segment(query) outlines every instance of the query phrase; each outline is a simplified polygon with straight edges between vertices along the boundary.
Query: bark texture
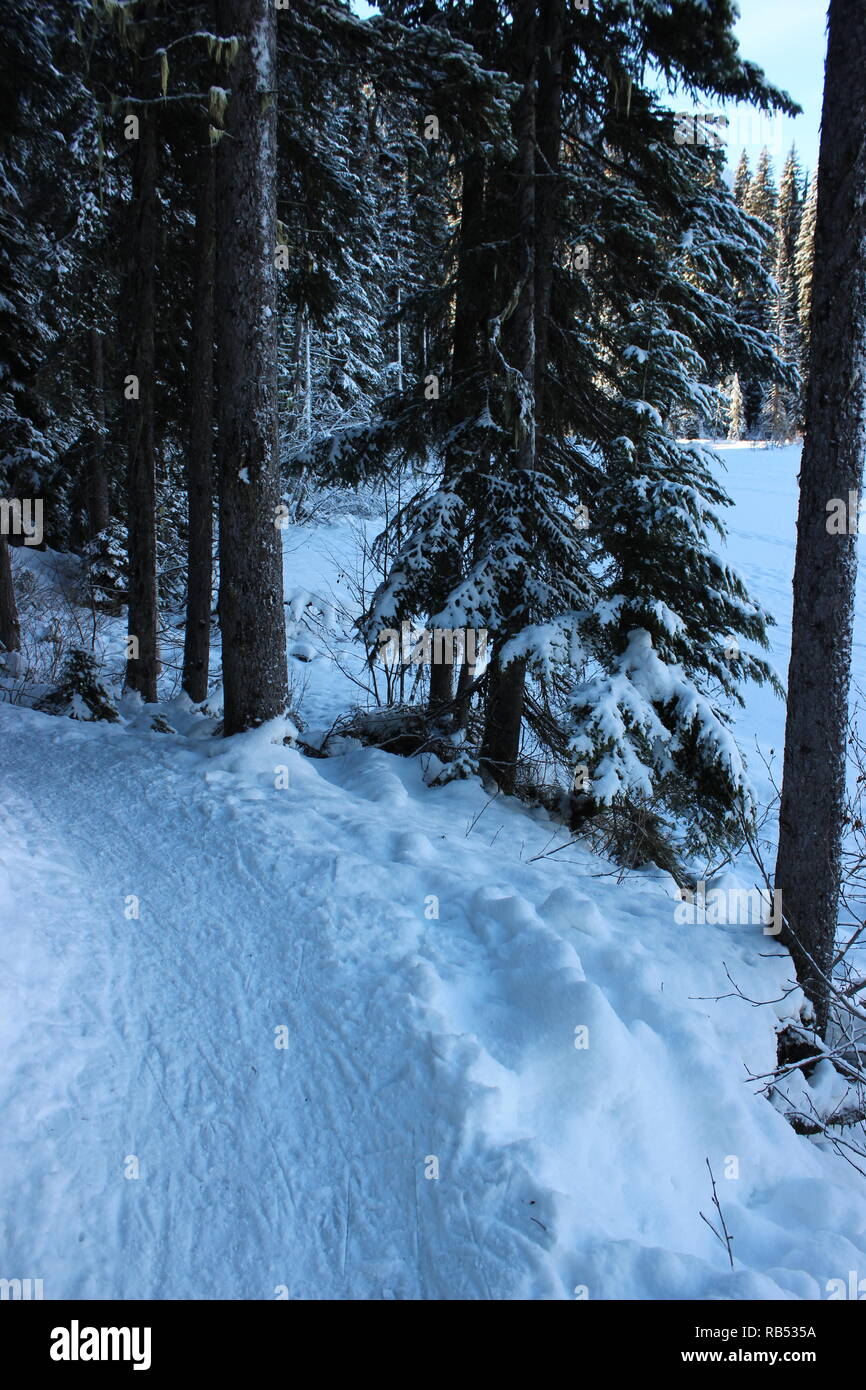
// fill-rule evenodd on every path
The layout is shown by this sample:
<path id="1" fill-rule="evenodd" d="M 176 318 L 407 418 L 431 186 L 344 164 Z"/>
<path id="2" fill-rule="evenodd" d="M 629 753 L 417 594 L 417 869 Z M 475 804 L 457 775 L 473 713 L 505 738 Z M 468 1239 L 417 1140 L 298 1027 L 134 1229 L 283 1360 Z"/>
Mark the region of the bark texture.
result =
<path id="1" fill-rule="evenodd" d="M 480 283 L 474 262 L 477 248 L 483 232 L 484 164 L 478 155 L 467 157 L 462 180 L 461 217 L 459 256 L 449 388 L 449 417 L 453 427 L 458 426 L 466 403 L 461 388 L 469 375 L 478 369 L 479 333 L 483 320 L 479 291 Z M 456 537 L 454 547 L 441 555 L 431 583 L 431 620 L 460 576 L 461 552 L 459 541 Z M 433 665 L 430 671 L 429 710 L 433 715 L 451 705 L 454 690 L 453 666 Z M 443 486 L 447 489 L 453 476 L 463 466 L 462 445 L 450 447 L 445 462 Z"/>
<path id="2" fill-rule="evenodd" d="M 522 398 L 512 400 L 513 450 L 513 473 L 518 493 L 513 502 L 519 506 L 519 478 L 534 469 L 536 450 L 536 234 L 536 131 L 538 55 L 538 25 L 534 0 L 523 0 L 515 13 L 515 33 L 524 61 L 522 93 L 515 110 L 514 129 L 517 146 L 516 188 L 517 198 L 517 269 L 520 291 L 514 313 L 505 325 L 505 355 L 524 380 Z M 506 794 L 514 791 L 521 734 L 526 668 L 523 659 L 502 665 L 501 648 L 511 634 L 509 616 L 517 610 L 523 597 L 517 584 L 503 603 L 506 620 L 503 630 L 497 634 L 497 651 L 489 669 L 484 731 L 480 755 L 481 764 Z"/>
<path id="3" fill-rule="evenodd" d="M 829 972 L 834 952 L 840 879 L 840 850 L 845 792 L 847 719 L 856 563 L 855 534 L 828 534 L 828 503 L 860 492 L 866 432 L 866 34 L 866 9 L 861 0 L 831 0 L 819 164 L 819 186 L 812 295 L 810 376 L 807 396 L 806 433 L 801 468 L 792 637 L 776 886 L 781 892 L 785 925 L 781 939 L 791 949 L 800 982 L 814 1005 L 819 1032 L 826 1028 L 828 999 L 822 977 Z"/>
<path id="4" fill-rule="evenodd" d="M 8 651 L 18 651 L 20 647 L 20 627 L 14 589 L 10 553 L 7 538 L 0 534 L 0 649 Z"/>
<path id="5" fill-rule="evenodd" d="M 215 319 L 217 350 L 220 592 L 219 611 L 223 639 L 224 733 L 230 735 L 282 714 L 288 701 L 280 535 L 274 523 L 280 498 L 277 467 L 277 413 L 275 288 L 276 210 L 275 187 L 276 141 L 275 10 L 270 0 L 219 0 L 217 7 L 218 33 L 238 36 L 242 43 L 229 72 L 231 93 L 226 114 L 226 131 L 217 148 L 217 290 Z"/>
<path id="6" fill-rule="evenodd" d="M 109 491 L 105 460 L 106 415 L 105 396 L 104 338 L 98 327 L 92 327 L 90 331 L 90 350 L 93 393 L 94 433 L 92 452 L 89 461 L 87 481 L 87 496 L 88 530 L 90 539 L 102 532 L 109 524 Z"/>
<path id="7" fill-rule="evenodd" d="M 159 667 L 155 447 L 155 362 L 156 268 L 159 227 L 157 183 L 158 138 L 156 105 L 137 106 L 140 123 L 138 140 L 132 142 L 132 183 L 130 245 L 127 297 L 130 347 L 127 374 L 136 378 L 138 396 L 123 399 L 128 418 L 128 468 L 127 481 L 129 578 L 128 631 L 130 643 L 125 680 L 126 687 L 139 692 L 145 701 L 156 702 Z M 144 94 L 148 89 L 142 82 L 138 90 Z"/>
<path id="8" fill-rule="evenodd" d="M 210 628 L 213 574 L 213 362 L 215 241 L 215 160 L 206 129 L 202 133 L 203 142 L 198 152 L 195 246 L 195 275 L 189 370 L 191 408 L 187 465 L 188 512 L 187 605 L 182 686 L 192 701 L 199 703 L 207 697 L 210 644 Z"/>

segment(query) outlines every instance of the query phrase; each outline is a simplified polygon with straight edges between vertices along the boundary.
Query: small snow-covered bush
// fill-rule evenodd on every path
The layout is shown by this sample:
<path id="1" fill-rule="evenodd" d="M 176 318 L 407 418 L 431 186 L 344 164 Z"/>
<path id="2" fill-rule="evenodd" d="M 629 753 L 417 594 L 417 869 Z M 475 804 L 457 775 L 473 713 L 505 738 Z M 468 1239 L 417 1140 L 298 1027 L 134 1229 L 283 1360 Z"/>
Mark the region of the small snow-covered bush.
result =
<path id="1" fill-rule="evenodd" d="M 98 677 L 96 662 L 93 655 L 80 648 L 74 648 L 68 653 L 58 686 L 35 704 L 34 708 L 46 713 L 88 721 L 104 720 L 110 722 L 119 722 L 118 711 L 112 706 L 107 692 Z"/>

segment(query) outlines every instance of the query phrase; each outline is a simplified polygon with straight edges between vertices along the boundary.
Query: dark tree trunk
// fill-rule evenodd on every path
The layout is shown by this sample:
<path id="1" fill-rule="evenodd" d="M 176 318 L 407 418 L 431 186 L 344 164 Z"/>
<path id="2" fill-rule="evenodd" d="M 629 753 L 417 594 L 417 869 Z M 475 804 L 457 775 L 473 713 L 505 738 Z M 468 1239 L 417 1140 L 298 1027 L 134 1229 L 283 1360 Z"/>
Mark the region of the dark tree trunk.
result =
<path id="1" fill-rule="evenodd" d="M 464 660 L 461 666 L 457 684 L 457 691 L 455 699 L 455 710 L 453 726 L 456 730 L 465 729 L 468 721 L 471 701 L 471 688 L 477 673 L 476 668 Z"/>
<path id="2" fill-rule="evenodd" d="M 834 950 L 840 880 L 840 851 L 845 790 L 848 701 L 856 563 L 855 534 L 828 534 L 828 502 L 859 494 L 866 437 L 866 9 L 860 0 L 831 0 L 822 120 L 811 325 L 811 355 L 806 434 L 801 466 L 792 637 L 776 886 L 780 890 L 785 926 L 781 939 L 791 949 L 800 982 L 814 1005 L 819 1032 L 826 1028 L 829 997 L 822 978 L 829 972 Z"/>
<path id="3" fill-rule="evenodd" d="M 454 666 L 441 662 L 430 664 L 430 681 L 428 709 L 430 714 L 434 716 L 440 712 L 444 712 L 452 702 L 454 689 L 453 678 Z"/>
<path id="4" fill-rule="evenodd" d="M 213 570 L 213 362 L 215 234 L 215 159 L 205 128 L 205 141 L 198 153 L 195 247 L 195 274 L 190 353 L 189 390 L 191 407 L 187 470 L 188 508 L 188 590 L 182 686 L 196 704 L 207 698 Z"/>
<path id="5" fill-rule="evenodd" d="M 89 462 L 87 484 L 87 494 L 88 530 L 90 539 L 105 530 L 109 522 L 109 498 L 108 481 L 105 463 L 105 425 L 106 421 L 105 398 L 104 341 L 101 331 L 95 325 L 90 331 L 91 370 L 93 390 L 93 410 L 95 423 L 93 447 Z"/>
<path id="6" fill-rule="evenodd" d="M 746 438 L 758 438 L 760 431 L 760 423 L 766 391 L 765 385 L 760 381 L 754 381 L 747 378 L 742 382 L 743 413 Z"/>
<path id="7" fill-rule="evenodd" d="M 10 652 L 20 650 L 20 627 L 14 589 L 9 548 L 5 535 L 0 535 L 0 648 Z"/>
<path id="8" fill-rule="evenodd" d="M 275 10 L 271 0 L 219 0 L 217 7 L 218 33 L 240 36 L 241 48 L 230 70 L 231 94 L 227 110 L 226 132 L 217 148 L 217 286 L 216 313 L 220 554 L 219 613 L 223 639 L 224 733 L 230 735 L 282 714 L 288 702 L 280 533 L 275 525 L 280 496 L 277 463 L 276 309 L 275 297 L 276 201 Z"/>
<path id="9" fill-rule="evenodd" d="M 479 154 L 468 154 L 464 162 L 460 203 L 460 226 L 448 399 L 447 407 L 451 427 L 460 425 L 466 406 L 466 396 L 462 390 L 467 377 L 479 369 L 479 333 L 484 329 L 486 305 L 485 294 L 490 290 L 484 283 L 479 262 L 479 249 L 485 239 L 484 219 L 485 197 L 485 161 Z M 491 40 L 498 20 L 495 0 L 473 0 L 469 20 L 473 45 L 484 61 L 488 60 Z M 461 547 L 458 541 L 451 550 L 443 554 L 431 587 L 431 612 L 437 611 L 460 576 Z M 430 712 L 434 714 L 451 703 L 454 693 L 453 667 L 444 665 L 431 667 L 429 703 Z M 453 476 L 465 466 L 464 447 L 459 442 L 447 452 L 443 474 L 444 487 L 448 487 Z"/>
<path id="10" fill-rule="evenodd" d="M 556 253 L 556 209 L 560 198 L 559 175 L 562 132 L 562 71 L 564 42 L 565 0 L 541 0 L 539 7 L 539 50 L 537 116 L 538 174 L 536 194 L 535 269 L 535 401 L 537 418 L 543 418 L 550 314 Z"/>
<path id="11" fill-rule="evenodd" d="M 126 687 L 139 692 L 146 702 L 156 702 L 159 668 L 156 521 L 155 436 L 155 344 L 156 266 L 158 237 L 157 152 L 157 111 L 155 105 L 137 107 L 140 123 L 139 138 L 132 143 L 132 187 L 129 274 L 127 294 L 130 345 L 128 373 L 136 377 L 138 399 L 123 399 L 128 416 L 129 442 L 127 492 L 129 581 L 128 632 L 130 642 L 125 681 Z"/>
<path id="12" fill-rule="evenodd" d="M 526 669 L 524 660 L 516 660 L 503 667 L 495 659 L 489 670 L 487 699 L 485 705 L 485 725 L 480 757 L 483 768 L 494 780 L 502 791 L 511 794 L 515 787 L 522 723 Z"/>
<path id="13" fill-rule="evenodd" d="M 523 378 L 529 403 L 521 410 L 516 399 L 512 402 L 514 437 L 513 457 L 515 478 L 534 469 L 536 450 L 535 417 L 536 330 L 536 85 L 538 69 L 538 34 L 534 0 L 523 0 L 515 15 L 515 39 L 523 64 L 522 92 L 516 107 L 514 124 L 517 147 L 518 275 L 521 288 L 515 311 L 507 324 L 507 357 Z M 505 793 L 513 792 L 516 780 L 524 700 L 526 667 L 522 659 L 503 666 L 499 652 L 511 634 L 509 616 L 517 610 L 523 598 L 519 586 L 504 598 L 505 628 L 495 635 L 497 650 L 489 669 L 484 731 L 480 756 L 481 764 Z"/>
<path id="14" fill-rule="evenodd" d="M 478 367 L 478 335 L 483 319 L 478 271 L 475 261 L 476 249 L 483 234 L 484 164 L 479 156 L 469 156 L 464 169 L 462 184 L 460 241 L 448 402 L 449 419 L 452 427 L 458 426 L 467 401 L 461 389 L 468 374 Z M 442 554 L 431 587 L 432 611 L 437 611 L 460 575 L 461 553 L 456 537 L 454 547 Z M 432 714 L 449 705 L 453 697 L 453 666 L 431 665 L 429 707 Z M 448 488 L 453 477 L 465 463 L 460 442 L 448 449 L 443 472 L 444 488 Z"/>

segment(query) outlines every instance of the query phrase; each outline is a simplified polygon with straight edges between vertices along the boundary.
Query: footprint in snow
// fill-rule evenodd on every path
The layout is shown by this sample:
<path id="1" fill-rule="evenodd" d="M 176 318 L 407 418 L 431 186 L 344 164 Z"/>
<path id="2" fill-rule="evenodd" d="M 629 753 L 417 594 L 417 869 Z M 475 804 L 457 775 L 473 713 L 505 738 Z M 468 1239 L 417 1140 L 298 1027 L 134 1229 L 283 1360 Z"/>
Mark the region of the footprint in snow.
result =
<path id="1" fill-rule="evenodd" d="M 423 833 L 412 831 L 395 834 L 392 857 L 395 862 L 415 864 L 426 864 L 436 860 L 436 853 L 429 839 Z"/>
<path id="2" fill-rule="evenodd" d="M 608 934 L 607 924 L 593 901 L 581 895 L 576 894 L 566 887 L 560 886 L 553 890 L 538 910 L 539 915 L 549 926 L 564 932 L 572 928 L 590 937 L 602 938 Z"/>

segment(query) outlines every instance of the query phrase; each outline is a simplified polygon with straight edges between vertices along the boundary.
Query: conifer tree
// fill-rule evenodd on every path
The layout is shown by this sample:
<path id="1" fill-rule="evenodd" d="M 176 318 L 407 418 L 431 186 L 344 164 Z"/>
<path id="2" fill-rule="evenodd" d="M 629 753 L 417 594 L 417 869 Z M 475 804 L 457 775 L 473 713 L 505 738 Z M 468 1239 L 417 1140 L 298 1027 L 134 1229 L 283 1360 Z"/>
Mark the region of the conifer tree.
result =
<path id="1" fill-rule="evenodd" d="M 728 435 L 729 440 L 742 440 L 744 436 L 744 426 L 743 399 L 740 385 L 739 374 L 735 373 L 731 387 L 729 408 L 730 412 Z"/>
<path id="2" fill-rule="evenodd" d="M 769 226 L 775 234 L 777 227 L 778 193 L 776 187 L 772 159 L 768 149 L 764 147 L 761 152 L 744 201 L 744 210 L 752 216 L 758 218 Z"/>
<path id="3" fill-rule="evenodd" d="M 742 677 L 770 678 L 757 656 L 724 655 L 737 632 L 761 644 L 765 619 L 729 571 L 715 571 L 706 533 L 722 500 L 699 448 L 679 446 L 664 425 L 679 408 L 712 417 L 719 403 L 705 381 L 738 369 L 772 374 L 775 360 L 769 335 L 739 328 L 722 292 L 734 277 L 767 285 L 759 223 L 741 213 L 713 168 L 712 151 L 677 148 L 650 93 L 642 90 L 626 60 L 612 64 L 609 41 L 571 17 L 563 52 L 581 51 L 564 65 L 562 103 L 581 135 L 564 125 L 553 240 L 556 249 L 545 360 L 521 367 L 519 313 L 527 280 L 521 251 L 537 256 L 538 216 L 522 217 L 519 115 L 534 106 L 536 145 L 542 145 L 540 85 L 536 74 L 532 107 L 525 99 L 534 42 L 506 30 L 489 60 L 520 80 L 512 155 L 503 151 L 487 171 L 473 268 L 490 306 L 479 318 L 473 368 L 462 380 L 462 406 L 427 410 L 417 446 L 406 427 L 419 414 L 406 403 L 384 428 L 336 445 L 332 460 L 360 447 L 364 458 L 386 437 L 410 452 L 448 440 L 450 471 L 421 493 L 405 518 L 407 536 L 367 616 L 365 631 L 373 648 L 381 629 L 424 612 L 430 577 L 448 560 L 455 536 L 466 538 L 446 601 L 429 618 L 436 627 L 484 626 L 493 636 L 494 661 L 487 687 L 487 732 L 480 741 L 484 761 L 506 787 L 513 786 L 522 716 L 566 763 L 578 755 L 592 770 L 586 813 L 617 797 L 663 787 L 683 804 L 686 787 L 703 789 L 702 829 L 709 834 L 720 803 L 742 801 L 746 779 L 720 705 L 701 692 L 718 683 L 732 699 Z M 611 689 L 622 694 L 631 713 L 621 720 L 615 777 L 596 717 Z M 711 77 L 701 45 L 692 55 L 705 80 L 742 92 L 743 75 L 727 50 Z M 656 676 L 638 689 L 632 633 L 646 634 L 642 658 Z M 569 669 L 580 651 L 584 667 L 601 673 L 575 685 Z M 710 619 L 702 595 L 708 582 L 724 598 Z M 637 745 L 668 750 L 665 763 L 643 762 Z M 495 723 L 503 731 L 495 751 L 487 737 Z M 517 464 L 532 439 L 533 467 Z M 764 88 L 763 100 L 786 100 Z M 627 286 L 616 271 L 629 265 Z"/>
<path id="4" fill-rule="evenodd" d="M 764 225 L 766 238 L 762 258 L 762 265 L 765 271 L 772 271 L 776 258 L 776 224 L 778 200 L 770 154 L 766 147 L 761 152 L 743 202 L 744 211 Z M 773 329 L 774 309 L 772 297 L 766 288 L 753 280 L 741 287 L 739 317 L 742 324 L 768 334 Z M 742 385 L 747 433 L 754 439 L 767 431 L 766 406 L 769 387 L 763 378 L 743 378 Z"/>
<path id="5" fill-rule="evenodd" d="M 805 394 L 807 373 L 810 359 L 810 327 L 815 238 L 818 192 L 818 166 L 811 177 L 803 206 L 795 250 L 794 269 L 797 297 L 798 325 L 801 348 L 800 368 Z"/>
<path id="6" fill-rule="evenodd" d="M 775 287 L 772 320 L 772 327 L 779 344 L 779 355 L 783 362 L 799 370 L 802 353 L 795 263 L 797 242 L 802 214 L 802 173 L 795 150 L 792 146 L 784 166 L 780 184 L 777 217 L 776 253 L 774 269 Z M 790 438 L 800 419 L 800 384 L 793 388 L 786 388 L 776 382 L 771 389 L 767 420 L 769 437 L 780 442 Z"/>
<path id="7" fill-rule="evenodd" d="M 0 425 L 4 439 L 0 464 L 0 495 L 43 500 L 46 540 L 57 545 L 68 540 L 69 490 L 64 455 L 74 439 L 84 378 L 74 361 L 62 360 L 69 327 L 65 312 L 75 296 L 66 289 L 75 279 L 74 227 L 78 218 L 81 187 L 89 187 L 80 139 L 85 95 L 80 77 L 81 53 L 75 30 L 82 6 L 46 7 L 33 0 L 22 0 L 22 4 L 5 7 L 0 15 L 0 184 Z"/>
<path id="8" fill-rule="evenodd" d="M 736 169 L 733 186 L 733 197 L 738 207 L 744 208 L 749 191 L 751 180 L 751 172 L 747 152 L 743 149 Z"/>
<path id="9" fill-rule="evenodd" d="M 778 249 L 777 264 L 793 264 L 795 257 L 803 206 L 803 196 L 802 192 L 803 174 L 795 146 L 792 146 L 785 161 L 780 182 L 777 212 L 777 245 Z"/>

